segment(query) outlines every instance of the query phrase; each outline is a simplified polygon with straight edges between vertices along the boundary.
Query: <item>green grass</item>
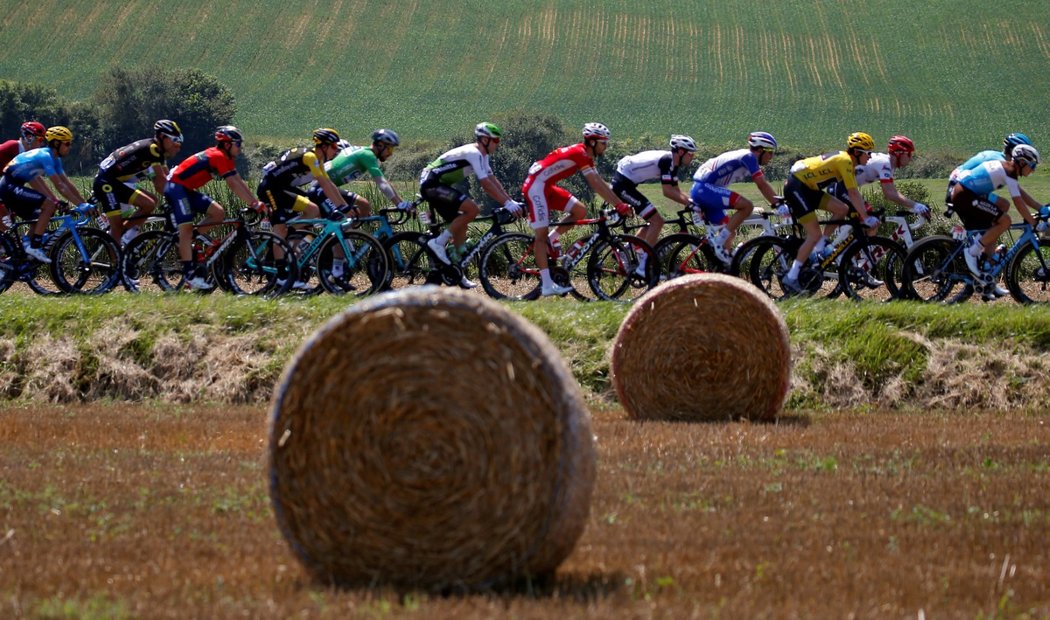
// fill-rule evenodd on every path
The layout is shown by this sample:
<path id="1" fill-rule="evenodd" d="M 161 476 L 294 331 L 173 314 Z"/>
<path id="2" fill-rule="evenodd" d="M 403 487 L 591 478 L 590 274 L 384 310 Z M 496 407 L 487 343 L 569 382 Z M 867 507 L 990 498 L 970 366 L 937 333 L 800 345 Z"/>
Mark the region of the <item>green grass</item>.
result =
<path id="1" fill-rule="evenodd" d="M 616 0 L 398 1 L 361 0 L 349 3 L 228 0 L 222 3 L 95 2 L 90 0 L 44 0 L 9 11 L 2 19 L 6 52 L 0 60 L 0 78 L 47 83 L 67 99 L 85 99 L 109 67 L 145 64 L 199 68 L 220 78 L 238 97 L 238 122 L 251 138 L 299 139 L 317 125 L 333 125 L 358 142 L 377 126 L 395 127 L 408 142 L 460 135 L 478 120 L 512 109 L 553 113 L 572 126 L 597 119 L 611 126 L 616 137 L 689 132 L 706 144 L 732 144 L 755 127 L 772 131 L 787 145 L 839 145 L 850 130 L 867 130 L 880 140 L 905 131 L 928 149 L 975 150 L 997 142 L 1006 131 L 1024 130 L 1039 142 L 1044 121 L 1041 89 L 1050 50 L 1045 5 L 1034 0 L 1010 3 L 886 0 L 874 3 L 789 0 L 759 4 L 750 0 L 647 2 Z"/>

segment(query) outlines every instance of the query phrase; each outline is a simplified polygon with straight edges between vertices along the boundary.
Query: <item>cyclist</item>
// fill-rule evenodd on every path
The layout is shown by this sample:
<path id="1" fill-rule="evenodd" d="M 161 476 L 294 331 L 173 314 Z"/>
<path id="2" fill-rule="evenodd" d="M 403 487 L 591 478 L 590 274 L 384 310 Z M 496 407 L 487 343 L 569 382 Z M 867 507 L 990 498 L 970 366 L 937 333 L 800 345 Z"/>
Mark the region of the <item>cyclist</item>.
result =
<path id="1" fill-rule="evenodd" d="M 594 160 L 607 150 L 611 132 L 604 124 L 592 122 L 584 124 L 582 131 L 583 142 L 556 149 L 532 165 L 523 186 L 523 191 L 529 210 L 530 223 L 535 232 L 533 247 L 537 266 L 541 272 L 541 296 L 564 295 L 573 290 L 571 286 L 557 285 L 549 274 L 548 243 L 557 251 L 560 235 L 569 228 L 568 224 L 582 218 L 586 213 L 586 208 L 580 201 L 557 183 L 577 172 L 581 173 L 589 185 L 602 199 L 615 206 L 618 213 L 625 215 L 630 213 L 630 206 L 622 202 L 596 170 Z M 555 230 L 548 235 L 550 211 L 568 211 L 568 215 L 559 223 Z"/>
<path id="2" fill-rule="evenodd" d="M 43 124 L 36 121 L 27 121 L 21 125 L 19 138 L 13 139 L 0 144 L 0 171 L 16 156 L 29 150 L 39 148 L 44 145 L 46 129 Z M 0 202 L 0 218 L 8 218 L 8 212 L 5 206 Z M 0 230 L 7 230 L 6 220 L 0 219 Z"/>
<path id="3" fill-rule="evenodd" d="M 349 207 L 347 201 L 325 171 L 324 164 L 339 153 L 340 136 L 333 128 L 318 128 L 313 133 L 313 147 L 297 147 L 284 152 L 280 157 L 264 165 L 262 179 L 256 191 L 259 199 L 270 204 L 272 211 L 270 217 L 273 227 L 273 232 L 282 238 L 286 238 L 288 230 L 288 221 L 300 215 L 306 218 L 318 218 L 321 214 L 321 207 L 313 201 L 303 187 L 312 182 L 317 184 L 324 196 L 335 210 L 344 211 Z M 274 248 L 281 272 L 279 278 L 285 278 L 283 258 L 280 249 Z M 335 261 L 332 271 L 334 277 L 341 277 L 343 265 L 342 261 Z M 310 288 L 308 283 L 302 281 L 294 283 L 294 289 Z"/>
<path id="4" fill-rule="evenodd" d="M 476 218 L 480 210 L 478 205 L 470 196 L 453 186 L 473 174 L 489 196 L 501 204 L 510 212 L 516 215 L 521 213 L 522 205 L 511 198 L 491 170 L 490 157 L 498 148 L 502 135 L 501 128 L 490 122 L 480 122 L 475 127 L 474 134 L 477 141 L 453 149 L 443 154 L 425 167 L 420 176 L 420 195 L 450 224 L 440 235 L 428 241 L 427 245 L 439 260 L 447 264 L 459 259 L 466 250 L 467 227 Z M 477 285 L 464 276 L 459 284 L 465 288 L 472 288 Z M 451 259 L 445 247 L 452 240 Z"/>
<path id="5" fill-rule="evenodd" d="M 64 172 L 61 159 L 70 152 L 74 133 L 64 126 L 55 126 L 47 129 L 45 133 L 46 146 L 27 151 L 14 157 L 4 169 L 0 185 L 0 201 L 24 220 L 38 217 L 25 248 L 26 254 L 43 263 L 51 262 L 41 247 L 42 237 L 57 208 L 64 205 L 48 187 L 44 177 L 49 179 L 57 192 L 71 202 L 79 204 L 84 203 L 84 198 Z"/>
<path id="6" fill-rule="evenodd" d="M 357 179 L 367 173 L 380 191 L 393 204 L 406 211 L 412 203 L 403 200 L 393 186 L 387 181 L 379 164 L 386 161 L 400 144 L 397 133 L 389 129 L 378 129 L 371 135 L 372 143 L 370 148 L 351 146 L 346 140 L 340 140 L 338 144 L 340 150 L 333 159 L 325 162 L 324 169 L 335 186 L 341 186 Z M 370 215 L 371 205 L 365 198 L 353 192 L 341 190 L 339 191 L 349 208 L 352 215 L 360 217 Z M 331 200 L 326 197 L 323 187 L 316 180 L 307 191 L 310 200 L 321 207 L 325 214 L 333 207 Z"/>
<path id="7" fill-rule="evenodd" d="M 157 195 L 162 195 L 165 187 L 168 170 L 166 161 L 180 150 L 183 140 L 181 129 L 173 120 L 161 119 L 153 124 L 154 137 L 139 140 L 116 150 L 100 163 L 93 185 L 92 191 L 101 212 L 108 217 L 112 237 L 119 243 L 127 243 L 137 232 L 138 224 L 154 212 L 157 202 Z M 136 188 L 137 182 L 152 169 L 153 181 L 156 195 Z M 123 205 L 129 205 L 137 209 L 125 220 L 122 214 Z M 124 227 L 126 222 L 132 224 L 125 235 Z"/>
<path id="8" fill-rule="evenodd" d="M 1009 134 L 1004 138 L 1002 151 L 988 150 L 979 152 L 957 167 L 951 172 L 945 201 L 951 213 L 951 194 L 960 174 L 966 170 L 970 170 L 987 161 L 1005 161 L 1011 158 L 1013 148 L 1022 144 L 1032 146 L 1030 139 L 1024 134 L 1019 132 L 1014 132 Z M 1042 205 L 1029 195 L 1023 187 L 1019 187 L 1022 197 L 1030 208 L 1039 209 Z M 1009 202 L 998 196 L 997 203 L 999 210 L 1005 212 L 1009 210 Z"/>
<path id="9" fill-rule="evenodd" d="M 796 294 L 802 291 L 798 278 L 801 268 L 814 250 L 819 251 L 837 226 L 827 226 L 823 238 L 815 213 L 817 209 L 829 210 L 835 219 L 844 219 L 850 210 L 847 204 L 823 190 L 836 181 L 841 182 L 849 203 L 867 228 L 878 226 L 879 220 L 867 214 L 864 201 L 859 191 L 855 175 L 855 166 L 867 164 L 875 147 L 873 138 L 868 133 L 856 132 L 847 137 L 847 150 L 805 158 L 792 165 L 791 172 L 784 186 L 785 197 L 791 216 L 805 228 L 806 236 L 788 273 L 781 284 L 787 293 Z"/>
<path id="10" fill-rule="evenodd" d="M 630 206 L 638 216 L 646 220 L 648 225 L 639 235 L 651 245 L 655 245 L 666 221 L 648 198 L 638 190 L 638 184 L 660 180 L 664 197 L 687 206 L 691 203 L 689 197 L 680 190 L 678 184 L 679 169 L 690 165 L 697 149 L 696 143 L 691 137 L 684 135 L 672 135 L 669 144 L 672 150 L 651 150 L 624 157 L 618 161 L 611 188 L 620 200 Z M 643 255 L 637 271 L 644 273 L 647 254 Z"/>
<path id="11" fill-rule="evenodd" d="M 260 212 L 266 207 L 253 196 L 250 190 L 235 168 L 235 158 L 241 153 L 243 137 L 239 129 L 228 124 L 217 128 L 214 135 L 215 145 L 186 158 L 170 172 L 164 191 L 164 196 L 171 210 L 171 217 L 178 230 L 179 238 L 179 253 L 186 282 L 191 290 L 208 290 L 213 286 L 194 268 L 192 250 L 193 220 L 194 214 L 204 214 L 205 218 L 199 225 L 200 231 L 219 224 L 225 216 L 224 208 L 211 197 L 200 192 L 200 188 L 213 179 L 223 179 L 236 196 Z"/>
<path id="12" fill-rule="evenodd" d="M 1030 145 L 1020 144 L 1012 148 L 1010 159 L 1005 161 L 989 160 L 959 174 L 951 198 L 955 210 L 967 230 L 988 229 L 963 253 L 966 264 L 973 275 L 983 281 L 985 264 L 998 238 L 1010 225 L 1010 219 L 999 204 L 1005 202 L 993 193 L 997 188 L 1006 187 L 1017 210 L 1025 222 L 1042 232 L 1046 227 L 1044 222 L 1036 223 L 1020 190 L 1019 181 L 1022 177 L 1030 175 L 1041 161 L 1039 152 Z"/>
<path id="13" fill-rule="evenodd" d="M 708 225 L 706 229 L 707 237 L 720 261 L 728 265 L 731 261 L 732 242 L 741 223 L 750 216 L 754 208 L 752 201 L 727 188 L 730 184 L 750 180 L 754 182 L 762 195 L 771 206 L 775 207 L 780 200 L 765 177 L 762 167 L 770 162 L 778 145 L 774 137 L 768 132 L 756 131 L 747 135 L 748 148 L 728 151 L 704 162 L 693 175 L 694 182 L 690 195 L 694 208 L 702 213 Z M 736 210 L 731 218 L 726 215 L 726 208 Z"/>
<path id="14" fill-rule="evenodd" d="M 37 121 L 27 121 L 21 125 L 19 138 L 9 140 L 0 144 L 0 169 L 2 169 L 16 156 L 27 151 L 42 147 L 45 142 L 46 127 Z"/>

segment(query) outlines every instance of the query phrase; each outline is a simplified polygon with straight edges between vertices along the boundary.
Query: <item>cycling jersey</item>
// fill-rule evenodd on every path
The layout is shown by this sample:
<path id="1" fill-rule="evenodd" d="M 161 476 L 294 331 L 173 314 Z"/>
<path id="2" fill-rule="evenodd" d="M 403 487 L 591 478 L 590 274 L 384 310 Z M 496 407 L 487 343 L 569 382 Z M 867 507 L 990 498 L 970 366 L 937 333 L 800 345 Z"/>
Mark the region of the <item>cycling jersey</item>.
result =
<path id="1" fill-rule="evenodd" d="M 168 178 L 169 182 L 176 184 L 187 189 L 196 190 L 214 179 L 224 179 L 236 173 L 235 163 L 226 153 L 217 147 L 213 146 L 186 159 L 170 172 Z"/>
<path id="2" fill-rule="evenodd" d="M 102 180 L 125 183 L 139 180 L 147 170 L 157 165 L 165 164 L 161 146 L 152 139 L 142 139 L 120 148 L 116 150 L 101 162 L 96 177 Z"/>
<path id="3" fill-rule="evenodd" d="M 453 185 L 462 181 L 472 175 L 476 175 L 479 180 L 484 179 L 492 175 L 489 156 L 482 153 L 477 145 L 472 143 L 458 147 L 447 152 L 429 164 L 422 172 L 420 178 L 421 186 L 434 184 Z"/>
<path id="4" fill-rule="evenodd" d="M 10 161 L 4 169 L 4 175 L 9 177 L 14 181 L 20 184 L 25 184 L 39 176 L 45 176 L 49 177 L 58 174 L 64 174 L 61 158 L 55 156 L 50 147 L 41 147 L 18 155 Z"/>
<path id="5" fill-rule="evenodd" d="M 285 152 L 277 160 L 267 163 L 263 168 L 263 175 L 262 182 L 271 188 L 286 187 L 299 187 L 307 184 L 316 179 L 328 178 L 328 176 L 321 161 L 312 148 L 299 147 Z"/>
<path id="6" fill-rule="evenodd" d="M 541 160 L 534 163 L 529 169 L 526 183 L 531 184 L 552 185 L 572 175 L 578 171 L 583 172 L 594 167 L 594 160 L 587 154 L 583 142 L 573 145 L 556 149 Z"/>
<path id="7" fill-rule="evenodd" d="M 711 184 L 717 186 L 725 187 L 731 184 L 747 180 L 756 180 L 763 176 L 758 160 L 750 149 L 745 148 L 726 152 L 704 162 L 693 175 L 694 182 Z"/>
<path id="8" fill-rule="evenodd" d="M 841 181 L 846 190 L 857 189 L 857 183 L 852 159 L 848 153 L 843 151 L 810 157 L 796 162 L 791 167 L 791 174 L 810 190 L 818 190 L 822 189 L 835 180 Z"/>
<path id="9" fill-rule="evenodd" d="M 857 186 L 863 186 L 878 181 L 881 183 L 892 183 L 894 180 L 893 173 L 893 169 L 889 154 L 883 153 L 873 153 L 870 158 L 867 164 L 856 166 L 854 170 Z"/>
<path id="10" fill-rule="evenodd" d="M 13 158 L 22 153 L 25 152 L 25 148 L 20 139 L 13 139 L 0 144 L 0 170 L 2 170 Z"/>
<path id="11" fill-rule="evenodd" d="M 1007 174 L 1002 161 L 992 160 L 980 164 L 974 168 L 963 172 L 957 179 L 958 183 L 974 194 L 981 196 L 989 196 L 995 189 L 1006 186 L 1012 198 L 1021 198 L 1019 182 Z"/>
<path id="12" fill-rule="evenodd" d="M 990 161 L 1005 161 L 1006 157 L 1001 151 L 987 150 L 976 154 L 957 167 L 950 173 L 949 180 L 956 181 L 961 174 L 965 171 L 971 170 L 983 163 Z"/>
<path id="13" fill-rule="evenodd" d="M 380 168 L 378 159 L 371 148 L 351 146 L 341 150 L 331 161 L 324 163 L 324 169 L 335 185 L 343 185 L 359 178 L 366 173 L 375 178 L 384 178 L 383 173 Z"/>
<path id="14" fill-rule="evenodd" d="M 677 185 L 679 167 L 673 164 L 673 154 L 669 151 L 652 150 L 642 152 L 621 158 L 617 164 L 616 172 L 625 179 L 635 184 L 659 181 L 663 184 Z"/>

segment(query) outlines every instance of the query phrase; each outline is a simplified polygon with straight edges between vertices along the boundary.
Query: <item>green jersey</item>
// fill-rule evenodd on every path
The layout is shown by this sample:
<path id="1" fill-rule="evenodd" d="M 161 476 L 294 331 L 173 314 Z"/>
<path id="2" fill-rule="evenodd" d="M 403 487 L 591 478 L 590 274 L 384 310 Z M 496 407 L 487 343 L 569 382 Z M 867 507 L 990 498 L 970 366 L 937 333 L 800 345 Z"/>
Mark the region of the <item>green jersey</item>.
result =
<path id="1" fill-rule="evenodd" d="M 335 185 L 340 186 L 357 179 L 366 173 L 375 178 L 383 178 L 384 176 L 379 166 L 379 162 L 373 151 L 369 148 L 350 146 L 339 152 L 335 158 L 325 163 L 324 168 Z"/>

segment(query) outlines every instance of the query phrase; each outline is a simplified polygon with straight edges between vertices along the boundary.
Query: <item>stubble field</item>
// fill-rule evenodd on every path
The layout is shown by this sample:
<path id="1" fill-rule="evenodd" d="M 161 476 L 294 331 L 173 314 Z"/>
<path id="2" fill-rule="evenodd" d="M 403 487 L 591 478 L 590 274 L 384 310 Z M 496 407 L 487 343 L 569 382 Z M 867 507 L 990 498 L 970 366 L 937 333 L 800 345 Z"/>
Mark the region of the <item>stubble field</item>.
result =
<path id="1" fill-rule="evenodd" d="M 593 411 L 600 470 L 588 524 L 578 546 L 552 581 L 485 595 L 437 595 L 376 590 L 336 591 L 308 581 L 274 525 L 265 482 L 266 407 L 102 405 L 7 407 L 0 411 L 0 609 L 2 617 L 388 617 L 527 618 L 598 617 L 1047 617 L 1050 613 L 1050 552 L 1045 542 L 1050 538 L 1050 432 L 1050 412 L 793 412 L 775 425 L 731 424 L 678 425 L 628 422 L 617 408 Z"/>

